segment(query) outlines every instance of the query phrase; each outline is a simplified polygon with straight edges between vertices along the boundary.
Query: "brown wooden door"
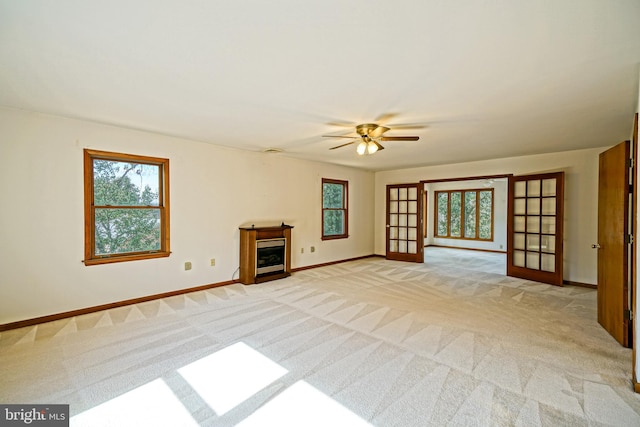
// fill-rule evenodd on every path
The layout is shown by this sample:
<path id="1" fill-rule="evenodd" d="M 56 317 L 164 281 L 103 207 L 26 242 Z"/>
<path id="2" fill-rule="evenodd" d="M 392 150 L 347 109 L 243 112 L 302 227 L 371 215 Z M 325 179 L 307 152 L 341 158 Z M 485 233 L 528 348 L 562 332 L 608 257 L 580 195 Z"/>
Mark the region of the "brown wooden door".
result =
<path id="1" fill-rule="evenodd" d="M 630 229 L 629 225 L 630 189 L 630 141 L 625 141 L 600 154 L 599 159 L 598 208 L 598 242 L 594 246 L 598 249 L 597 266 L 598 321 L 622 346 L 630 347 L 629 322 L 626 315 L 629 311 L 629 284 L 630 278 L 629 261 Z"/>
<path id="2" fill-rule="evenodd" d="M 563 284 L 563 212 L 564 172 L 509 177 L 508 217 L 507 226 L 507 275 L 560 286 Z"/>
<path id="3" fill-rule="evenodd" d="M 386 258 L 390 260 L 396 260 L 420 263 L 424 261 L 424 243 L 422 221 L 423 184 L 407 184 L 387 185 L 386 216 Z"/>

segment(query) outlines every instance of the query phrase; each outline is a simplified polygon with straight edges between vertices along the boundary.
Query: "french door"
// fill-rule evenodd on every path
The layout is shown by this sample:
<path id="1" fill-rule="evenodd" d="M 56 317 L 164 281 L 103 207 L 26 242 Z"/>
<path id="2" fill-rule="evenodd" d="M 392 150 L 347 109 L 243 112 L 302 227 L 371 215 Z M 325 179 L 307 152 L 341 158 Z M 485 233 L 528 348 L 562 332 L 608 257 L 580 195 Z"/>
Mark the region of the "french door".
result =
<path id="1" fill-rule="evenodd" d="M 386 210 L 386 259 L 423 263 L 424 259 L 424 242 L 422 220 L 423 184 L 407 184 L 387 185 Z"/>
<path id="2" fill-rule="evenodd" d="M 564 172 L 521 176 L 509 176 L 509 187 L 507 235 L 507 275 L 559 286 L 563 285 L 563 226 Z"/>

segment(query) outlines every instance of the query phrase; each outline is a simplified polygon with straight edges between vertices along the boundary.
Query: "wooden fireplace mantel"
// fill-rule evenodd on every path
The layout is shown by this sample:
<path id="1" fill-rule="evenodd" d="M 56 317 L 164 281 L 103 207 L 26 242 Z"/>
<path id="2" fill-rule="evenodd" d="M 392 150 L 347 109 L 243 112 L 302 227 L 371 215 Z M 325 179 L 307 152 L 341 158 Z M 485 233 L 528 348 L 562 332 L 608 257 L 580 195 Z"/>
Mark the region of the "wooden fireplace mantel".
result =
<path id="1" fill-rule="evenodd" d="M 239 227 L 240 231 L 240 270 L 239 279 L 242 284 L 254 284 L 282 278 L 290 276 L 291 272 L 291 230 L 293 226 L 282 224 L 275 226 L 261 226 L 257 227 L 252 225 Z M 276 239 L 279 238 L 285 238 L 285 266 L 284 271 L 280 272 L 267 273 L 258 275 L 256 272 L 256 242 L 260 240 Z"/>

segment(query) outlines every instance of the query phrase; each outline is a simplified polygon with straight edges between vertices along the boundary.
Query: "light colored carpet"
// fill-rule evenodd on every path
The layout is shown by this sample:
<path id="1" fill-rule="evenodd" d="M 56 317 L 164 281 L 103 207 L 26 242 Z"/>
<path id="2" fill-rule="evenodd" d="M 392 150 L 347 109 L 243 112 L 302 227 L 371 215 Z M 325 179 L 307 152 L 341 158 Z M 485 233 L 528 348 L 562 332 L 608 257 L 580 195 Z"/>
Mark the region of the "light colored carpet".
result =
<path id="1" fill-rule="evenodd" d="M 130 306 L 2 333 L 0 337 L 0 403 L 69 403 L 73 425 L 209 425 L 276 426 L 343 425 L 413 426 L 472 425 L 477 426 L 640 425 L 640 397 L 631 390 L 631 351 L 618 345 L 596 322 L 596 290 L 573 287 L 559 288 L 504 276 L 504 255 L 428 247 L 424 266 L 372 258 L 294 273 L 290 278 L 251 286 L 238 284 Z"/>

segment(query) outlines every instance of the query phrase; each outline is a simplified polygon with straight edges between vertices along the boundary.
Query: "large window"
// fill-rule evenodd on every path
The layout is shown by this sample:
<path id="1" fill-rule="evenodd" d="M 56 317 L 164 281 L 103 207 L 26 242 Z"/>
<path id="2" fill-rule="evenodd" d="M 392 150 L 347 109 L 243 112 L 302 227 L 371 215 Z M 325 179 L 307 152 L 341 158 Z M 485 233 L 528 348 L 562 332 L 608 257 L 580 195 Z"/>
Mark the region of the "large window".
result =
<path id="1" fill-rule="evenodd" d="M 348 237 L 348 182 L 339 180 L 328 179 L 322 178 L 322 240 L 331 239 L 344 238 Z"/>
<path id="2" fill-rule="evenodd" d="M 470 189 L 463 190 L 435 191 L 436 212 L 435 219 L 435 237 L 444 238 L 453 238 L 473 240 L 482 240 L 493 241 L 493 189 Z"/>
<path id="3" fill-rule="evenodd" d="M 85 265 L 91 265 L 169 256 L 169 160 L 165 159 L 99 151 L 84 149 L 85 226 Z"/>

